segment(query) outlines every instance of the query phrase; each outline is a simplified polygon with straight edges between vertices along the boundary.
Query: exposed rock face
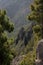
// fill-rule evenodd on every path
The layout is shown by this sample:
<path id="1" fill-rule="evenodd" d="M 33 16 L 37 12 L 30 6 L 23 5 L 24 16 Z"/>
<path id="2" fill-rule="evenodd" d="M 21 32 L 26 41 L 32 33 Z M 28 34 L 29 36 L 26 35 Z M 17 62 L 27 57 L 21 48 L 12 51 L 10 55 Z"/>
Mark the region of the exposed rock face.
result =
<path id="1" fill-rule="evenodd" d="M 37 65 L 43 65 L 43 39 L 39 41 L 38 44 L 36 51 L 36 62 L 35 60 L 36 64 Z"/>
<path id="2" fill-rule="evenodd" d="M 20 65 L 21 60 L 23 60 L 23 58 L 27 56 L 23 55 L 20 55 L 22 56 L 18 56 L 14 58 L 11 64 L 12 65 Z"/>

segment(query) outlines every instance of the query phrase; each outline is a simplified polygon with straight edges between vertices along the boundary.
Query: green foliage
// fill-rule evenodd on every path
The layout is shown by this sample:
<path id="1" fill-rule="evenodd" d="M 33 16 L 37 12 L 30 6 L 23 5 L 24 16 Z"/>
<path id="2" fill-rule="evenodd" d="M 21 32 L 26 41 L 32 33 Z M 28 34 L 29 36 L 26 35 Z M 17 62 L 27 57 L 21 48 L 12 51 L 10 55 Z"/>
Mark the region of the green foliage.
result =
<path id="1" fill-rule="evenodd" d="M 34 0 L 34 4 L 31 5 L 31 11 L 32 11 L 30 15 L 28 17 L 29 20 L 33 20 L 33 21 L 37 22 L 38 26 L 38 27 L 36 26 L 34 26 L 34 30 L 35 32 L 42 31 L 41 33 L 42 35 L 41 35 L 43 39 L 43 37 L 43 0 Z M 39 26 L 40 26 L 41 27 L 39 27 Z M 40 31 L 39 29 L 40 28 Z M 37 29 L 37 30 L 36 31 L 36 29 Z"/>
<path id="2" fill-rule="evenodd" d="M 10 61 L 11 61 L 13 57 L 13 53 L 15 53 L 11 51 L 11 44 L 13 44 L 13 40 L 8 38 L 8 37 L 5 33 L 5 31 L 12 32 L 14 29 L 14 27 L 12 23 L 10 23 L 10 21 L 8 17 L 6 15 L 6 11 L 4 10 L 0 10 L 0 65 L 10 65 Z"/>
<path id="3" fill-rule="evenodd" d="M 33 29 L 35 32 L 36 33 L 40 32 L 41 31 L 41 27 L 39 25 L 35 25 L 33 28 Z"/>
<path id="4" fill-rule="evenodd" d="M 33 53 L 31 52 L 29 53 L 28 53 L 24 59 L 20 62 L 20 65 L 35 65 L 35 58 L 34 60 L 35 55 L 31 54 Z"/>
<path id="5" fill-rule="evenodd" d="M 31 10 L 34 11 L 35 9 L 33 5 L 31 5 Z"/>
<path id="6" fill-rule="evenodd" d="M 36 54 L 36 50 L 37 44 L 40 39 L 37 35 L 37 34 L 34 33 L 34 38 L 33 42 L 30 42 L 30 45 L 27 47 L 31 47 L 31 43 L 32 45 L 34 41 L 33 50 L 31 51 L 30 49 L 28 52 L 25 56 L 24 58 L 20 63 L 20 65 L 35 65 Z"/>
<path id="7" fill-rule="evenodd" d="M 33 35 L 34 39 L 32 43 L 30 43 L 30 46 L 34 42 L 33 50 L 32 51 L 30 50 L 29 53 L 26 55 L 26 57 L 21 61 L 20 65 L 35 65 L 35 58 L 36 58 L 36 47 L 37 47 L 37 42 L 38 42 L 38 40 L 40 40 L 41 39 L 41 36 L 42 36 L 43 39 L 43 0 L 34 0 L 34 4 L 31 5 L 31 10 L 32 11 L 31 14 L 29 14 L 29 16 L 28 16 L 28 20 L 32 21 L 33 20 L 34 22 L 37 22 L 37 24 L 33 26 L 33 34 L 35 34 Z M 41 35 L 42 34 L 42 35 Z"/>

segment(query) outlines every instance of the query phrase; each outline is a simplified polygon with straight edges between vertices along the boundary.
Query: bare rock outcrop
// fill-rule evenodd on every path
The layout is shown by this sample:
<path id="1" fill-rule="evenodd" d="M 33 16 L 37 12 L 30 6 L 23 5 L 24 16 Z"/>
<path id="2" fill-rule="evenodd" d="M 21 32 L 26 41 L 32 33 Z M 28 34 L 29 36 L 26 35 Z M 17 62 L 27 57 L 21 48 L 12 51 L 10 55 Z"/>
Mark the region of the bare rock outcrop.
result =
<path id="1" fill-rule="evenodd" d="M 39 41 L 37 46 L 36 53 L 36 60 L 35 61 L 36 65 L 43 65 L 43 39 Z"/>

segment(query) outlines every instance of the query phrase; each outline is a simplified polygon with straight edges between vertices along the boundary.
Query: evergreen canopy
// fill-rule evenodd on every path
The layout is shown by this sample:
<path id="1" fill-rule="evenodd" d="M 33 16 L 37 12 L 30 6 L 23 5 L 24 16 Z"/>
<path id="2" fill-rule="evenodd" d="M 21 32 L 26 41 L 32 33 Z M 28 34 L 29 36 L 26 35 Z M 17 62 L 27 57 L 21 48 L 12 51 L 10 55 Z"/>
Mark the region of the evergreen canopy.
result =
<path id="1" fill-rule="evenodd" d="M 31 6 L 31 12 L 29 16 L 28 17 L 29 20 L 32 20 L 37 22 L 37 26 L 38 24 L 41 28 L 41 32 L 42 36 L 41 34 L 42 38 L 43 38 L 43 0 L 34 0 L 34 2 Z"/>
<path id="2" fill-rule="evenodd" d="M 12 50 L 11 52 L 10 46 L 12 42 L 13 44 L 13 41 L 9 39 L 5 32 L 5 31 L 12 32 L 14 30 L 14 26 L 13 25 L 10 21 L 6 14 L 6 11 L 4 10 L 0 10 L 0 65 L 10 65 L 10 62 L 13 57 Z"/>

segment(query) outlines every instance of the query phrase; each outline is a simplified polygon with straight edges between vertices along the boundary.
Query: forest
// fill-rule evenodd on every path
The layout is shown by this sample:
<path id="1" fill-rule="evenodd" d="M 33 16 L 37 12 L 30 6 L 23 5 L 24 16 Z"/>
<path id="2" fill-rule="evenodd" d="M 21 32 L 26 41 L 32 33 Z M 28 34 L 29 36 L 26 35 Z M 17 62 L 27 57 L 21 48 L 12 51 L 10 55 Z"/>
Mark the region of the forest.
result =
<path id="1" fill-rule="evenodd" d="M 24 16 L 26 15 L 26 20 L 25 20 L 25 18 L 23 19 L 23 17 L 22 18 L 20 17 L 20 20 L 16 20 L 16 24 L 18 24 L 18 26 L 15 25 L 14 22 L 11 22 L 14 21 L 15 19 L 14 20 L 11 19 L 13 16 L 11 18 L 8 16 L 9 14 L 7 14 L 7 10 L 2 8 L 2 9 L 0 8 L 0 65 L 36 65 L 35 60 L 36 59 L 36 48 L 37 48 L 38 42 L 39 40 L 43 39 L 43 0 L 33 0 L 33 2 L 31 4 L 29 4 L 30 5 L 29 7 L 30 7 L 31 9 L 30 9 L 30 13 L 28 12 L 28 14 L 26 14 Z M 23 22 L 23 21 L 27 21 L 27 23 L 24 22 L 24 23 L 20 24 L 17 21 L 19 21 L 21 23 L 20 20 Z M 17 14 L 15 17 L 17 16 L 17 17 L 19 17 Z M 21 1 L 20 2 L 21 3 Z M 12 13 L 13 14 L 13 12 Z M 6 2 L 6 1 L 5 1 Z M 12 1 L 11 2 L 12 2 Z M 27 3 L 26 4 L 27 4 Z M 19 7 L 18 7 L 19 8 Z M 20 12 L 21 13 L 21 12 Z M 10 16 L 11 16 L 11 15 Z M 17 19 L 17 18 L 16 19 Z M 29 21 L 29 22 L 28 22 Z"/>

